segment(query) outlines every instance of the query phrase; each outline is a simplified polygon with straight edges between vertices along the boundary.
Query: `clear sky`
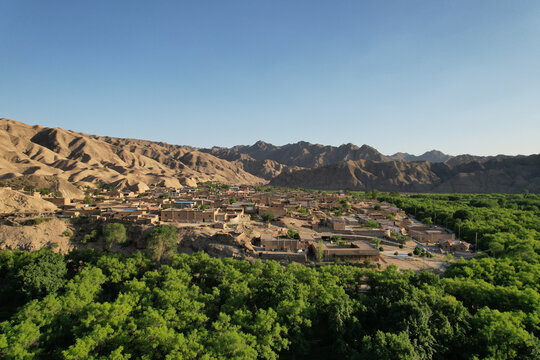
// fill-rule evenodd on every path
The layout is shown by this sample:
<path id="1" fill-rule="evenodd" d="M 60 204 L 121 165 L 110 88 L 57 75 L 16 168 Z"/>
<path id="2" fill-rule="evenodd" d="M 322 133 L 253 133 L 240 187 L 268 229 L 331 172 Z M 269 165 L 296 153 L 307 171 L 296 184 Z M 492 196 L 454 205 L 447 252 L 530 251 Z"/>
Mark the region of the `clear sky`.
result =
<path id="1" fill-rule="evenodd" d="M 0 117 L 94 134 L 138 138 L 204 147 L 250 144 L 260 139 L 279 145 L 301 140 L 338 146 L 343 143 L 368 144 L 387 154 L 402 151 L 418 154 L 435 148 L 450 154 L 470 153 L 479 155 L 540 153 L 540 0 L 387 1 L 316 1 L 312 0 L 180 1 L 80 1 L 4 0 L 0 2 Z"/>

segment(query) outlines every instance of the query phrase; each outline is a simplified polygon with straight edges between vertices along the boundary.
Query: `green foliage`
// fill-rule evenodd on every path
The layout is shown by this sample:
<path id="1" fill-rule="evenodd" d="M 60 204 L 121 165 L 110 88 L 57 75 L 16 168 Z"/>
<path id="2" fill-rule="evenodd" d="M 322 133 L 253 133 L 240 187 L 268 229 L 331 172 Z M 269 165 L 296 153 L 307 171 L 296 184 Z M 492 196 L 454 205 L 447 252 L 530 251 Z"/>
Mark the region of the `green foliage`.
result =
<path id="1" fill-rule="evenodd" d="M 330 237 L 330 241 L 335 242 L 340 241 L 342 239 L 340 235 L 331 235 Z"/>
<path id="2" fill-rule="evenodd" d="M 275 218 L 275 217 L 272 213 L 268 212 L 263 212 L 262 216 L 261 214 L 263 221 L 264 221 L 268 223 L 274 220 Z"/>
<path id="3" fill-rule="evenodd" d="M 73 236 L 73 232 L 69 229 L 67 229 L 62 233 L 62 237 L 63 236 L 71 238 Z"/>
<path id="4" fill-rule="evenodd" d="M 341 211 L 344 212 L 348 212 L 351 208 L 351 206 L 348 200 L 344 199 L 341 199 L 337 202 L 341 204 Z"/>
<path id="5" fill-rule="evenodd" d="M 82 238 L 81 243 L 86 244 L 90 242 L 96 242 L 99 235 L 99 231 L 96 229 L 94 229 L 89 232 L 89 233 L 84 235 L 83 240 Z"/>
<path id="6" fill-rule="evenodd" d="M 41 298 L 60 289 L 63 285 L 67 270 L 62 255 L 57 254 L 46 248 L 33 253 L 0 251 L 0 278 L 2 285 L 0 285 L 0 298 L 6 301 L 15 300 Z"/>
<path id="7" fill-rule="evenodd" d="M 93 204 L 93 200 L 92 199 L 88 194 L 86 197 L 85 195 L 83 202 L 88 205 L 89 205 Z"/>
<path id="8" fill-rule="evenodd" d="M 379 224 L 375 221 L 369 220 L 364 224 L 363 223 L 362 227 L 367 228 L 379 228 Z"/>
<path id="9" fill-rule="evenodd" d="M 299 205 L 296 208 L 296 210 L 298 213 L 306 215 L 310 213 L 309 209 L 303 207 Z"/>
<path id="10" fill-rule="evenodd" d="M 107 223 L 103 228 L 103 233 L 105 242 L 104 243 L 104 248 L 108 251 L 112 246 L 114 244 L 124 244 L 127 240 L 126 229 L 124 225 L 120 223 Z"/>
<path id="11" fill-rule="evenodd" d="M 319 240 L 317 246 L 316 253 L 317 261 L 321 262 L 323 260 L 324 254 L 324 244 L 322 240 Z"/>
<path id="12" fill-rule="evenodd" d="M 461 209 L 460 210 L 456 210 L 453 214 L 452 218 L 458 220 L 456 219 L 463 220 L 470 220 L 472 219 L 472 215 L 469 210 Z"/>
<path id="13" fill-rule="evenodd" d="M 300 238 L 299 233 L 298 231 L 292 228 L 289 228 L 287 232 L 287 237 L 291 239 L 298 239 Z"/>
<path id="14" fill-rule="evenodd" d="M 341 209 L 337 209 L 333 211 L 333 216 L 334 216 L 338 217 L 343 215 L 343 211 Z"/>
<path id="15" fill-rule="evenodd" d="M 73 252 L 66 258 L 54 253 L 54 261 L 44 255 L 45 251 L 35 253 L 0 251 L 1 294 L 6 295 L 5 285 L 18 279 L 16 275 L 29 264 L 63 264 L 64 271 L 55 275 L 55 288 L 49 288 L 32 301 L 20 297 L 17 305 L 0 303 L 2 313 L 10 312 L 6 321 L 0 323 L 0 358 L 67 358 L 161 359 L 166 358 L 201 359 L 353 358 L 370 359 L 534 359 L 539 350 L 537 336 L 540 299 L 536 292 L 491 285 L 478 277 L 489 278 L 506 268 L 470 275 L 467 269 L 468 263 L 460 261 L 451 266 L 450 276 L 442 279 L 431 273 L 398 272 L 394 266 L 382 271 L 344 265 L 323 266 L 315 269 L 292 263 L 285 268 L 274 261 L 252 263 L 230 259 L 216 259 L 202 253 L 172 256 L 170 265 L 159 265 L 140 253 L 127 257 L 115 254 L 81 251 Z M 521 287 L 539 283 L 521 274 Z M 476 267 L 490 269 L 488 260 L 482 260 Z M 368 292 L 358 292 L 359 286 L 367 282 Z M 70 265 L 70 272 L 65 271 L 66 263 Z M 498 281 L 505 281 L 501 273 Z"/>
<path id="16" fill-rule="evenodd" d="M 166 225 L 162 225 L 154 228 L 152 230 L 146 237 L 146 245 L 152 259 L 159 261 L 170 258 L 176 251 L 178 239 L 177 231 L 174 226 Z"/>
<path id="17" fill-rule="evenodd" d="M 51 194 L 51 190 L 48 188 L 42 188 L 38 190 L 41 195 L 44 196 L 49 195 Z"/>

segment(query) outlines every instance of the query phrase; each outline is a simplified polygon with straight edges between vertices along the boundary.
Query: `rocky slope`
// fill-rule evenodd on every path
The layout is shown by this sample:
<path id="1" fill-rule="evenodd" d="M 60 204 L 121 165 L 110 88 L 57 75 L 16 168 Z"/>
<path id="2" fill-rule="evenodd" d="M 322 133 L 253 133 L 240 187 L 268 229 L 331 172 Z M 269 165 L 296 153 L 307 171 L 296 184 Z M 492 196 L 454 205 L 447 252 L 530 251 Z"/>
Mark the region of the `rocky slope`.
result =
<path id="1" fill-rule="evenodd" d="M 394 160 L 409 161 L 426 161 L 434 163 L 445 162 L 453 158 L 453 156 L 445 154 L 440 151 L 436 150 L 426 151 L 424 154 L 418 156 L 407 153 L 399 152 L 394 154 L 389 157 Z"/>
<path id="2" fill-rule="evenodd" d="M 28 125 L 8 119 L 0 119 L 0 179 L 5 180 L 27 175 L 52 176 L 71 182 L 100 180 L 113 186 L 133 188 L 141 191 L 149 184 L 180 187 L 185 186 L 194 186 L 197 182 L 210 180 L 234 184 L 263 184 L 264 180 L 245 171 L 236 164 L 186 146 L 180 146 L 141 140 L 112 138 L 85 134 L 63 129 Z"/>
<path id="3" fill-rule="evenodd" d="M 505 158 L 496 158 L 481 162 L 475 161 L 454 165 L 442 163 L 395 161 L 381 162 L 366 160 L 348 161 L 314 169 L 307 169 L 287 174 L 283 174 L 273 179 L 270 184 L 277 186 L 297 186 L 309 188 L 333 190 L 341 189 L 352 190 L 369 190 L 415 192 L 427 192 L 516 193 L 526 189 L 532 192 L 540 192 L 540 155 L 532 155 L 527 157 Z"/>
<path id="4" fill-rule="evenodd" d="M 350 143 L 342 145 L 338 147 L 313 144 L 302 141 L 292 144 L 277 146 L 259 141 L 252 146 L 236 146 L 229 149 L 225 148 L 215 148 L 203 150 L 221 158 L 230 158 L 237 154 L 245 154 L 256 160 L 272 160 L 278 163 L 292 167 L 309 168 L 315 168 L 344 161 L 353 160 L 389 161 L 391 159 L 382 154 L 375 149 L 367 145 L 359 147 Z"/>

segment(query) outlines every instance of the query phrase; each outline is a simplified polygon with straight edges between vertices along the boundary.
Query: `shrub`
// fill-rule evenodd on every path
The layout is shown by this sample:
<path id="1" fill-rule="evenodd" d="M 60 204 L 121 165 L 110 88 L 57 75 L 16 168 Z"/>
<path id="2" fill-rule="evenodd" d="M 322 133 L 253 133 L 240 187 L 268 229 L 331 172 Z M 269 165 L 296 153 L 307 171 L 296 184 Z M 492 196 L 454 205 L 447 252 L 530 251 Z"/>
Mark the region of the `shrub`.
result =
<path id="1" fill-rule="evenodd" d="M 364 263 L 363 263 L 365 267 L 370 267 L 371 263 L 372 262 L 368 259 L 364 260 Z"/>
<path id="2" fill-rule="evenodd" d="M 379 224 L 377 222 L 370 220 L 366 222 L 363 226 L 365 228 L 379 228 Z"/>
<path id="3" fill-rule="evenodd" d="M 384 249 L 381 245 L 381 247 L 379 247 L 379 251 L 382 251 L 380 252 L 384 251 Z"/>
<path id="4" fill-rule="evenodd" d="M 330 237 L 330 241 L 335 242 L 339 242 L 337 241 L 341 240 L 341 236 L 339 235 L 333 235 L 331 236 Z"/>
<path id="5" fill-rule="evenodd" d="M 69 229 L 66 229 L 62 234 L 62 236 L 68 237 L 72 237 L 73 236 L 73 232 Z"/>
<path id="6" fill-rule="evenodd" d="M 272 213 L 266 212 L 265 211 L 262 215 L 263 220 L 266 222 L 270 222 L 274 220 L 275 218 L 275 217 Z"/>
<path id="7" fill-rule="evenodd" d="M 84 244 L 88 243 L 89 242 L 94 242 L 96 241 L 99 234 L 98 230 L 96 228 L 89 233 L 84 235 L 84 236 L 81 242 Z"/>
<path id="8" fill-rule="evenodd" d="M 404 247 L 403 243 L 402 245 L 401 243 L 399 246 L 400 249 L 403 249 Z"/>
<path id="9" fill-rule="evenodd" d="M 51 194 L 51 190 L 48 188 L 42 188 L 38 190 L 41 195 L 47 195 Z"/>
<path id="10" fill-rule="evenodd" d="M 396 251 L 395 250 L 394 255 L 398 256 L 396 255 L 399 255 L 399 253 L 400 252 Z"/>
<path id="11" fill-rule="evenodd" d="M 410 251 L 407 255 L 411 257 L 413 256 L 413 253 L 411 252 Z"/>
<path id="12" fill-rule="evenodd" d="M 290 228 L 287 233 L 287 237 L 291 239 L 299 239 L 299 232 L 297 230 Z"/>

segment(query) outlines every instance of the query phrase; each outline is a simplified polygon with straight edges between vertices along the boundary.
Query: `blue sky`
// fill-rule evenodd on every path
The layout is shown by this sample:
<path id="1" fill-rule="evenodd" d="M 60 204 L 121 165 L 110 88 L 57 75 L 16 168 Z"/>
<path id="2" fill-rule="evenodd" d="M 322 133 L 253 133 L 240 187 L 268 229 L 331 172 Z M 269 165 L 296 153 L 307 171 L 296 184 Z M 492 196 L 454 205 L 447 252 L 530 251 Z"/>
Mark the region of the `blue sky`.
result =
<path id="1" fill-rule="evenodd" d="M 260 139 L 279 145 L 300 140 L 337 146 L 343 143 L 368 144 L 387 154 L 402 151 L 418 154 L 435 148 L 450 154 L 469 153 L 481 155 L 540 153 L 540 1 L 313 1 L 132 1 L 31 1 L 7 0 L 0 2 L 0 116 L 32 124 L 65 128 L 93 134 L 138 138 L 204 147 L 250 144 Z"/>

